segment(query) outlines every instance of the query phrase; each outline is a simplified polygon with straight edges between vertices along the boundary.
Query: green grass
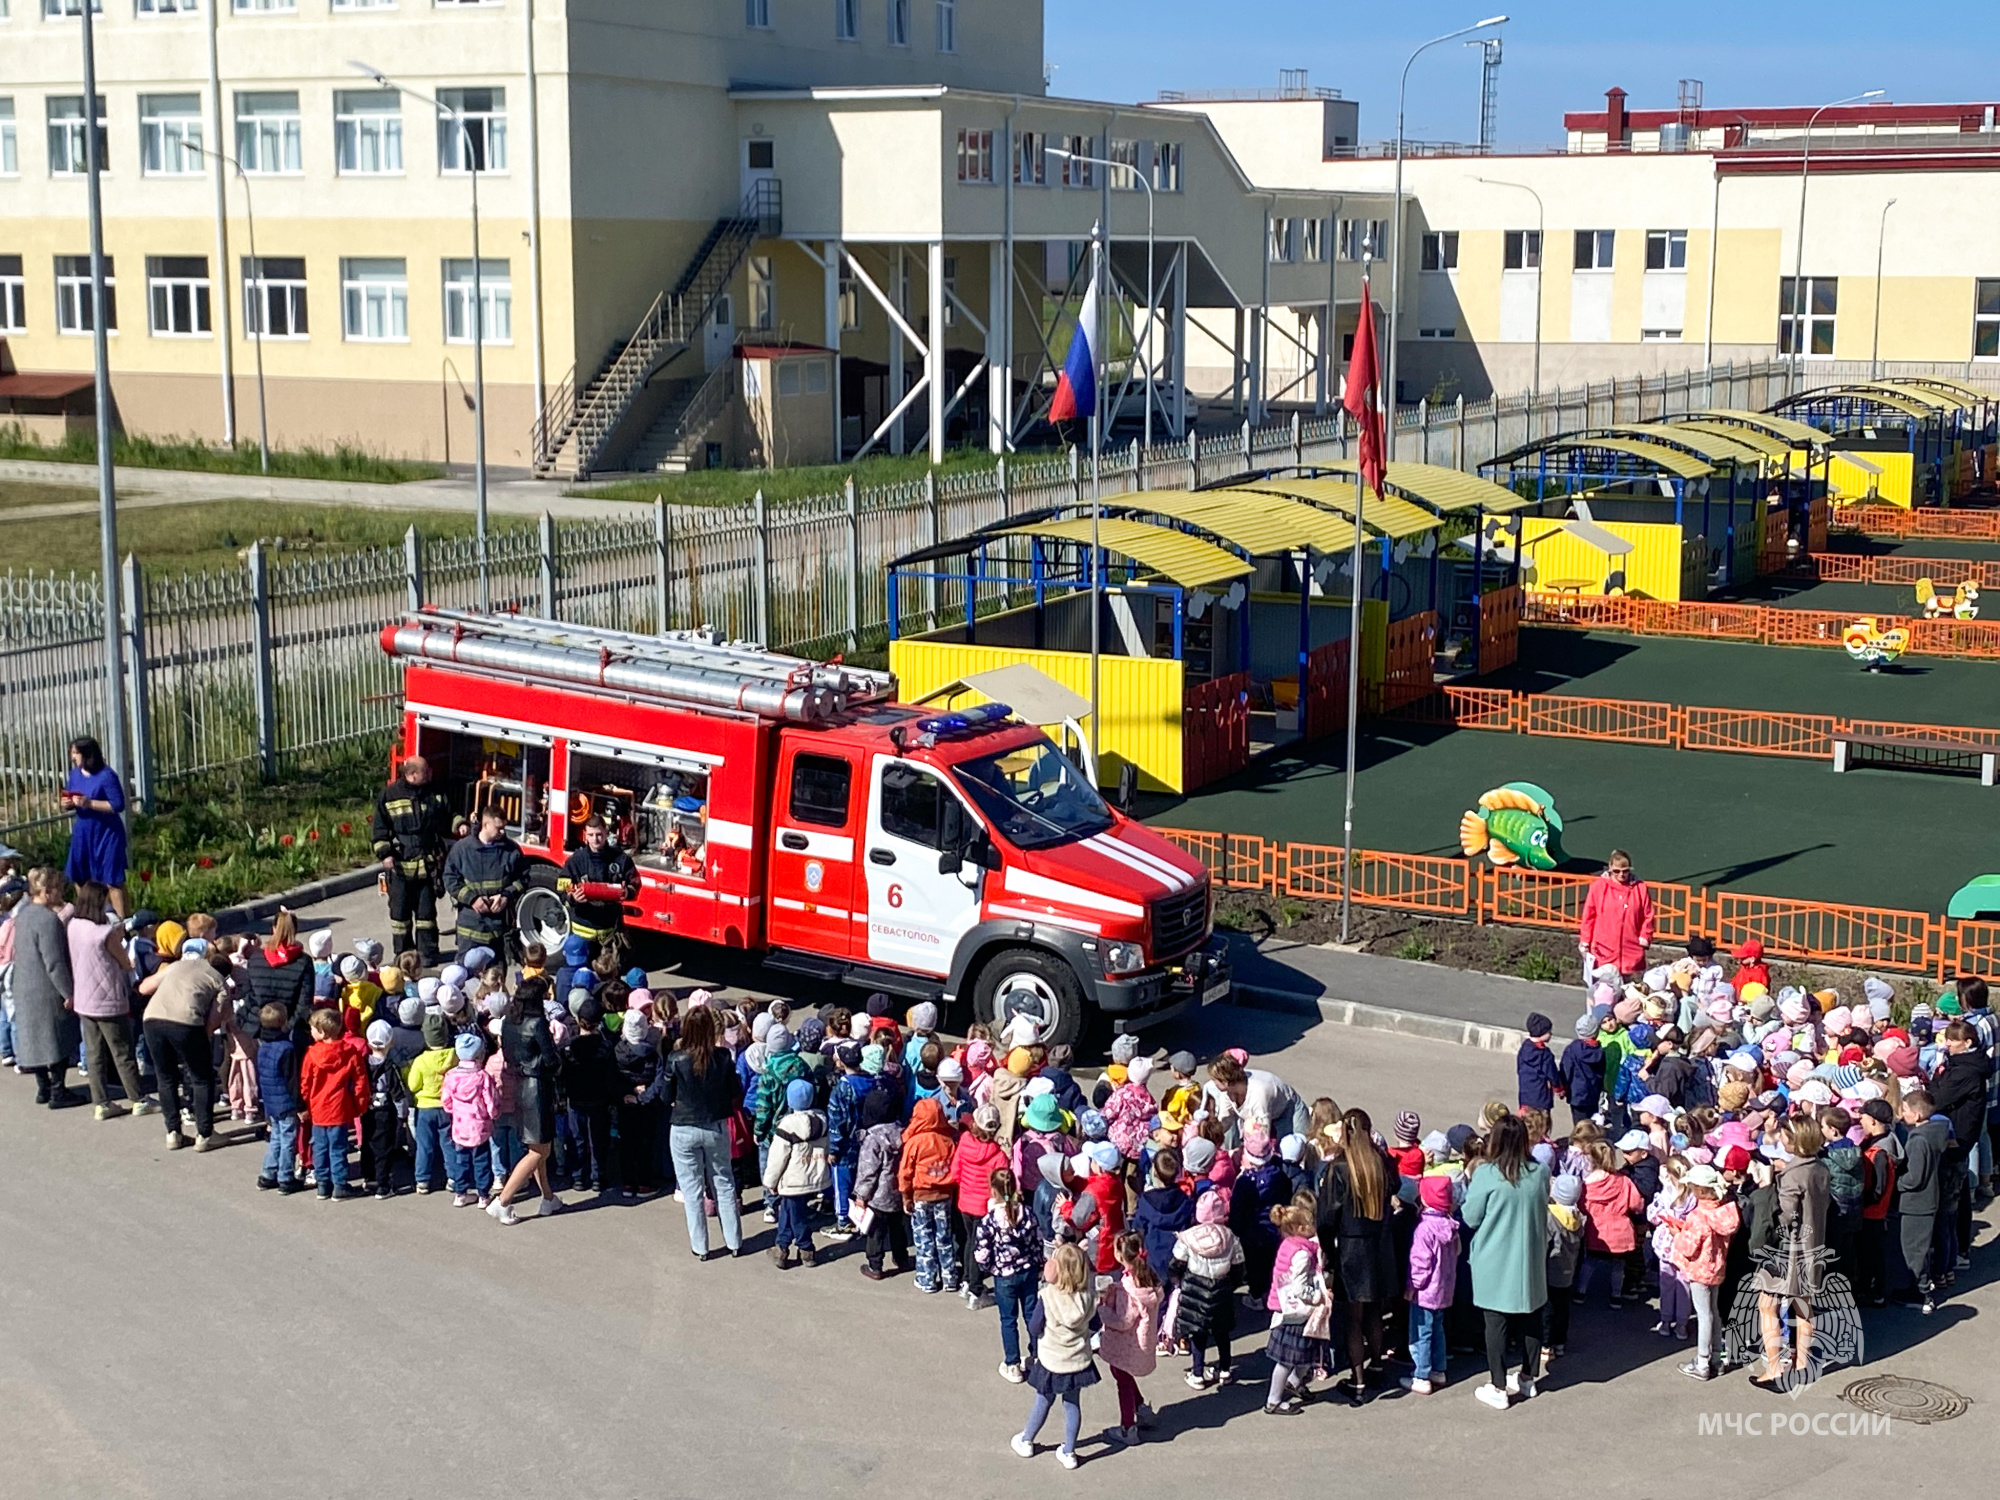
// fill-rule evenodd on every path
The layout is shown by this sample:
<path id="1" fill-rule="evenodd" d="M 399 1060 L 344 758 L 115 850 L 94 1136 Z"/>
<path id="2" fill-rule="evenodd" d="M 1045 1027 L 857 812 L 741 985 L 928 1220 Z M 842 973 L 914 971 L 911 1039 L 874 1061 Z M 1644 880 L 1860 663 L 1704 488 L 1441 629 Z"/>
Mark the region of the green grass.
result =
<path id="1" fill-rule="evenodd" d="M 239 553 L 254 541 L 284 539 L 286 559 L 315 552 L 342 553 L 368 547 L 399 545 L 412 523 L 428 538 L 472 533 L 474 517 L 453 512 L 409 511 L 229 500 L 133 508 L 119 513 L 119 555 L 134 554 L 150 569 L 193 571 L 239 566 Z M 96 513 L 8 522 L 0 508 L 0 569 L 67 572 L 96 570 L 100 554 Z"/>
<path id="2" fill-rule="evenodd" d="M 96 489 L 73 485 L 61 485 L 22 481 L 0 480 L 0 515 L 9 509 L 72 504 L 95 504 L 98 498 Z"/>
<path id="3" fill-rule="evenodd" d="M 270 473 L 277 476 L 390 484 L 439 477 L 445 472 L 440 464 L 390 458 L 343 443 L 331 447 L 271 451 Z M 120 436 L 114 438 L 114 460 L 123 466 L 234 474 L 259 474 L 261 470 L 259 450 L 254 443 L 226 449 L 194 438 L 155 438 Z M 19 424 L 0 425 L 0 458 L 95 464 L 98 455 L 94 434 L 70 433 L 61 444 L 47 445 L 30 440 Z"/>
<path id="4" fill-rule="evenodd" d="M 931 468 L 925 455 L 869 457 L 858 464 L 798 467 L 766 470 L 706 469 L 679 475 L 662 475 L 573 488 L 565 493 L 597 499 L 624 500 L 651 503 L 657 496 L 681 505 L 729 505 L 749 502 L 760 488 L 769 502 L 839 493 L 851 474 L 858 486 L 880 486 L 920 479 Z M 948 452 L 939 474 L 970 469 L 991 470 L 996 460 L 985 450 L 968 448 Z"/>

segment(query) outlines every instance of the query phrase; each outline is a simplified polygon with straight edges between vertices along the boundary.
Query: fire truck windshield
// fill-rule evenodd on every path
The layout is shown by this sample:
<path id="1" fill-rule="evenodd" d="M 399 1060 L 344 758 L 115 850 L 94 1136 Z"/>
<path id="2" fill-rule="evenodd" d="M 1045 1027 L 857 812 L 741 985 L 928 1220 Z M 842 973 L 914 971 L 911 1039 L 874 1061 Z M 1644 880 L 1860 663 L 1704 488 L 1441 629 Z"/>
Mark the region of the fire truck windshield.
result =
<path id="1" fill-rule="evenodd" d="M 1114 826 L 1109 808 L 1074 765 L 1046 738 L 994 754 L 954 764 L 953 774 L 1006 839 L 1022 849 L 1041 848 L 1098 834 Z"/>

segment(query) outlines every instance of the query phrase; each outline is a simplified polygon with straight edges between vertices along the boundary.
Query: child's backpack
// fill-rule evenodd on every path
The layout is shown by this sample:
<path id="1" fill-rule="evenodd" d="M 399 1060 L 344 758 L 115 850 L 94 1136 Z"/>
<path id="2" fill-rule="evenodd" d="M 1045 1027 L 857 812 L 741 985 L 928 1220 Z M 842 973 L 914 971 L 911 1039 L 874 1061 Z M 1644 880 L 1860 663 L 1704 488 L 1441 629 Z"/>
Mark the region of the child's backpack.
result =
<path id="1" fill-rule="evenodd" d="M 1649 1085 L 1639 1076 L 1646 1059 L 1645 1055 L 1635 1052 L 1627 1055 L 1621 1063 L 1613 1089 L 1614 1102 L 1627 1105 L 1635 1104 L 1650 1093 Z"/>

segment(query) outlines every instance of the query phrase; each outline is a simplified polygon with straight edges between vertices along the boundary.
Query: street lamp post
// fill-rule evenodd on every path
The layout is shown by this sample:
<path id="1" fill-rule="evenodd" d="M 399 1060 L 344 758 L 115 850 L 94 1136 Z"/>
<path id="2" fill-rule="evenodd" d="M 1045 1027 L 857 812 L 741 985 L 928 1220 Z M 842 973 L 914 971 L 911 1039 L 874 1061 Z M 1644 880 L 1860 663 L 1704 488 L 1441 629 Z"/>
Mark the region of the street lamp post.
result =
<path id="1" fill-rule="evenodd" d="M 108 764 L 122 779 L 127 771 L 124 679 L 122 657 L 114 459 L 108 362 L 107 297 L 101 190 L 103 155 L 98 132 L 92 0 L 80 0 L 89 249 L 91 277 L 94 398 L 100 508 L 100 585 L 104 649 L 103 746 Z"/>
<path id="2" fill-rule="evenodd" d="M 1870 380 L 1876 379 L 1878 374 L 1883 270 L 1883 256 L 1886 232 L 1886 219 L 1889 210 L 1899 201 L 1892 197 L 1884 204 L 1878 225 L 1878 249 L 1874 293 L 1873 333 L 1871 343 L 1871 361 Z"/>
<path id="3" fill-rule="evenodd" d="M 1821 105 L 1808 116 L 1802 139 L 1800 204 L 1798 227 L 1795 242 L 1795 264 L 1790 309 L 1792 316 L 1792 377 L 1790 394 L 1796 394 L 1802 385 L 1804 348 L 1810 328 L 1810 310 L 1807 306 L 1803 274 L 1803 246 L 1805 234 L 1811 131 L 1819 116 L 1829 109 L 1883 96 L 1885 90 L 1874 89 Z"/>
<path id="4" fill-rule="evenodd" d="M 1543 270 L 1546 251 L 1545 226 L 1545 205 L 1538 191 L 1524 183 L 1507 182 L 1478 177 L 1477 181 L 1490 185 L 1515 188 L 1530 194 L 1537 202 L 1538 216 L 1536 265 L 1535 320 L 1532 387 L 1536 405 L 1539 401 L 1541 368 Z"/>
<path id="5" fill-rule="evenodd" d="M 380 88 L 397 90 L 430 105 L 456 123 L 471 187 L 472 283 L 472 321 L 474 361 L 476 554 L 478 579 L 478 606 L 483 611 L 491 608 L 488 554 L 488 493 L 483 362 L 484 308 L 478 191 L 481 157 L 474 150 L 470 127 L 462 111 L 430 95 L 403 85 L 367 63 L 352 60 L 349 66 L 373 79 Z"/>
<path id="6" fill-rule="evenodd" d="M 1111 171 L 1124 170 L 1145 190 L 1147 198 L 1147 304 L 1144 334 L 1139 343 L 1145 352 L 1143 360 L 1145 400 L 1143 447 L 1150 451 L 1154 400 L 1154 370 L 1149 344 L 1154 322 L 1153 300 L 1156 294 L 1154 261 L 1155 249 L 1155 203 L 1153 185 L 1137 167 L 1113 162 L 1108 159 L 1077 154 L 1061 148 L 1050 147 L 1045 151 L 1048 155 L 1101 166 Z M 1109 230 L 1108 224 L 1105 228 L 1107 253 Z"/>
<path id="7" fill-rule="evenodd" d="M 268 300 L 250 318 L 254 346 L 258 400 L 260 471 L 269 474 L 268 427 L 262 347 L 265 326 L 268 321 Z M 238 159 L 204 144 L 189 142 L 191 148 L 232 168 L 244 189 L 249 248 L 253 275 L 244 282 L 246 293 L 254 283 L 262 296 L 263 280 L 255 242 L 253 198 L 247 176 Z M 220 267 L 226 297 L 227 267 Z"/>
<path id="8" fill-rule="evenodd" d="M 1503 13 L 1424 42 L 1411 53 L 1404 66 L 1399 87 L 1391 229 L 1392 285 L 1388 316 L 1387 399 L 1385 411 L 1385 460 L 1393 460 L 1395 447 L 1395 424 L 1398 396 L 1398 353 L 1400 333 L 1400 279 L 1403 256 L 1401 246 L 1403 212 L 1402 195 L 1406 92 L 1409 72 L 1417 58 L 1432 47 L 1482 29 L 1507 23 L 1509 17 Z"/>

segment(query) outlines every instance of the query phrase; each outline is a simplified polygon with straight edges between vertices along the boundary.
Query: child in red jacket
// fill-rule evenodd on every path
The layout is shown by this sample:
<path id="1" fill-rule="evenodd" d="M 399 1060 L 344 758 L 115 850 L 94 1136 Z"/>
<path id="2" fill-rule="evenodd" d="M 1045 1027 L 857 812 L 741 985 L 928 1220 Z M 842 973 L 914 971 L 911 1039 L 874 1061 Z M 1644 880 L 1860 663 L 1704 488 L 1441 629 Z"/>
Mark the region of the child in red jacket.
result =
<path id="1" fill-rule="evenodd" d="M 1116 1242 L 1125 1225 L 1125 1191 L 1121 1171 L 1122 1159 L 1116 1147 L 1103 1140 L 1086 1148 L 1092 1167 L 1083 1191 L 1096 1202 L 1099 1230 L 1095 1268 L 1099 1276 L 1108 1277 L 1117 1273 Z"/>
<path id="2" fill-rule="evenodd" d="M 321 1009 L 311 1013 L 310 1028 L 314 1040 L 300 1068 L 300 1089 L 311 1125 L 311 1144 L 319 1200 L 362 1196 L 347 1183 L 347 1149 L 354 1124 L 366 1113 L 371 1098 L 365 1062 L 344 1041 L 342 1024 L 337 1010 Z"/>
<path id="3" fill-rule="evenodd" d="M 964 1293 L 968 1307 L 977 1310 L 985 1294 L 984 1271 L 972 1252 L 974 1233 L 990 1207 L 992 1172 L 1008 1165 L 1008 1154 L 996 1141 L 1001 1122 L 999 1107 L 988 1102 L 973 1110 L 970 1125 L 957 1139 L 952 1160 L 952 1179 L 956 1186 L 953 1230 L 964 1275 Z"/>

